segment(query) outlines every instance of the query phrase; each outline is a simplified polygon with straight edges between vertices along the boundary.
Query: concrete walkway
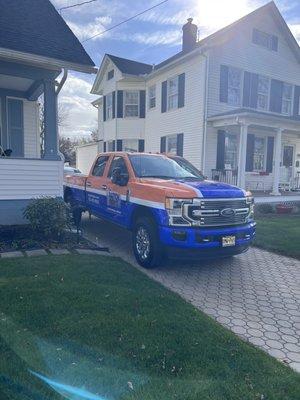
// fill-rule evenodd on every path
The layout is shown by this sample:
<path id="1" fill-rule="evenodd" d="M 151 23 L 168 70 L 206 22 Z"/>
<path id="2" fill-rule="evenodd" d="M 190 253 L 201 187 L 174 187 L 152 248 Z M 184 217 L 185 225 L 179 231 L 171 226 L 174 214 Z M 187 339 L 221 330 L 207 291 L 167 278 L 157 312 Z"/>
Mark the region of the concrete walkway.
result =
<path id="1" fill-rule="evenodd" d="M 83 223 L 83 231 L 87 238 L 98 244 L 109 247 L 112 254 L 120 257 L 137 267 L 152 278 L 178 294 L 198 308 L 244 339 L 259 347 L 278 359 L 286 363 L 300 372 L 300 261 L 255 248 L 253 248 L 246 253 L 227 260 L 204 262 L 198 264 L 184 263 L 171 263 L 166 266 L 150 271 L 140 268 L 135 261 L 131 249 L 131 237 L 129 232 L 94 217 L 90 220 L 84 216 Z"/>

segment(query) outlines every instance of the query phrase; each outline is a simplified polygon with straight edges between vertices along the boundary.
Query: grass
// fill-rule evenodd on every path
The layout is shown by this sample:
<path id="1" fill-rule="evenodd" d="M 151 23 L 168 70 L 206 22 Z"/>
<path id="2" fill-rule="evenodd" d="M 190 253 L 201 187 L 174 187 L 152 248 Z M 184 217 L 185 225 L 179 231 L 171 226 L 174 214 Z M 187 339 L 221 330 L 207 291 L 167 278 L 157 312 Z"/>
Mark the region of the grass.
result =
<path id="1" fill-rule="evenodd" d="M 212 399 L 245 400 L 290 400 L 300 398 L 300 375 L 261 351 L 244 342 L 173 293 L 167 290 L 127 264 L 116 258 L 69 255 L 57 257 L 13 259 L 0 261 L 0 296 L 1 300 L 0 327 L 0 398 L 37 400 L 70 398 L 74 399 L 167 400 L 175 399 L 186 400 Z"/>
<path id="2" fill-rule="evenodd" d="M 282 254 L 300 259 L 300 215 L 296 214 L 291 215 L 274 215 L 260 216 L 256 217 L 257 227 L 256 238 L 254 243 L 256 246 Z"/>

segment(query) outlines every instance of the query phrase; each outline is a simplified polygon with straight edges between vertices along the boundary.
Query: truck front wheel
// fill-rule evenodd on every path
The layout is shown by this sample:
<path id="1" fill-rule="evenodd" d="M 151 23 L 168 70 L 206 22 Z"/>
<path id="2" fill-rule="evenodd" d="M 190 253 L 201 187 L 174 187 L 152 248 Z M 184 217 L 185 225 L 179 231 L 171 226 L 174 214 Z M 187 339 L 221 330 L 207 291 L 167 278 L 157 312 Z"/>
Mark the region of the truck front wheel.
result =
<path id="1" fill-rule="evenodd" d="M 159 236 L 154 221 L 147 217 L 141 217 L 136 220 L 133 229 L 132 241 L 133 243 L 133 250 L 137 261 L 141 266 L 145 268 L 150 269 L 157 267 L 163 263 L 164 257 L 164 250 L 159 240 Z"/>

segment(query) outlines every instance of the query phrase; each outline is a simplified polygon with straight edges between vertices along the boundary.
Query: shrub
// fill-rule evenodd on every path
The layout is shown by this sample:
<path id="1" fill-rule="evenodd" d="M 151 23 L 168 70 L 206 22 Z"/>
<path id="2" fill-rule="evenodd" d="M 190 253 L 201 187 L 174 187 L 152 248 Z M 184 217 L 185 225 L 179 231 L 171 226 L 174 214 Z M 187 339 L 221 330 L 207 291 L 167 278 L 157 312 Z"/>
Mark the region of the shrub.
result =
<path id="1" fill-rule="evenodd" d="M 261 214 L 269 214 L 274 212 L 274 209 L 272 205 L 267 203 L 265 204 L 260 204 L 256 205 L 255 209 L 257 209 L 255 210 Z"/>
<path id="2" fill-rule="evenodd" d="M 29 222 L 33 230 L 37 233 L 48 239 L 52 238 L 59 239 L 67 228 L 70 228 L 71 224 L 69 207 L 62 199 L 56 198 L 44 197 L 33 200 L 25 209 L 23 215 Z"/>

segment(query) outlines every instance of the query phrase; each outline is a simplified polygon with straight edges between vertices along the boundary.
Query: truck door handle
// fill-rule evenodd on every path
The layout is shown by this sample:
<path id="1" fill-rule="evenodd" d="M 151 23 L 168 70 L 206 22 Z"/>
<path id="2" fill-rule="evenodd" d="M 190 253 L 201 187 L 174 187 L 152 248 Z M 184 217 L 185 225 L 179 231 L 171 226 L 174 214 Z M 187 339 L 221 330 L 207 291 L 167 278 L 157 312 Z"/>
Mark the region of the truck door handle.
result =
<path id="1" fill-rule="evenodd" d="M 91 187 L 93 185 L 89 182 L 86 182 L 86 186 Z"/>
<path id="2" fill-rule="evenodd" d="M 101 186 L 103 190 L 107 190 L 107 185 L 104 184 Z"/>

